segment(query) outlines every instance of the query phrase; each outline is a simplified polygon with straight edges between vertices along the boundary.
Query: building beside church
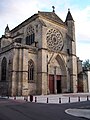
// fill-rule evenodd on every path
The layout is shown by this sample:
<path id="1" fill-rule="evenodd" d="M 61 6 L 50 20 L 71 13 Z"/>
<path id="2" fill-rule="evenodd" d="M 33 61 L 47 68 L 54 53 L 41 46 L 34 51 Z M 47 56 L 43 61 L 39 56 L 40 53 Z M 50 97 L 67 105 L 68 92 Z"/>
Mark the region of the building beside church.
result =
<path id="1" fill-rule="evenodd" d="M 56 14 L 54 10 L 52 11 L 54 12 L 40 12 L 40 11 L 29 18 L 14 28 L 15 29 L 9 30 L 8 24 L 5 29 L 5 33 L 0 39 L 0 95 L 6 95 L 17 96 L 35 94 L 53 94 L 69 92 L 77 92 L 78 68 L 76 52 L 75 26 L 74 21 L 74 20 L 69 9 L 64 23 Z"/>

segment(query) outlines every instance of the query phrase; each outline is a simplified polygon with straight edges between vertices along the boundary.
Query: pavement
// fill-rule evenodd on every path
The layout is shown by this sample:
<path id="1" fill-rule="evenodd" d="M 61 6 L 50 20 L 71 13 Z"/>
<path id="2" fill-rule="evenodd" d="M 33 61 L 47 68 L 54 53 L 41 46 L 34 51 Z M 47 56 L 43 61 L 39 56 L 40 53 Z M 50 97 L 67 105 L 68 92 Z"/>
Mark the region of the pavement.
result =
<path id="1" fill-rule="evenodd" d="M 89 101 L 90 99 L 90 93 L 70 93 L 72 94 L 67 94 L 53 95 L 42 96 L 42 97 L 41 96 L 37 96 L 38 101 L 37 99 L 37 101 L 42 103 L 42 102 L 46 103 L 47 101 L 47 99 L 46 100 L 45 102 L 45 98 L 47 98 L 48 98 L 48 103 L 63 103 L 61 104 L 69 103 L 80 102 L 85 101 Z M 72 109 L 70 108 L 65 110 L 66 113 L 73 116 L 82 117 L 88 119 L 90 119 L 90 105 L 89 107 L 77 108 L 78 109 L 74 108 Z M 42 99 L 40 99 L 41 97 Z M 43 100 L 44 98 L 44 102 Z"/>
<path id="2" fill-rule="evenodd" d="M 6 103 L 5 105 L 5 103 L 1 103 L 0 106 L 0 120 L 77 120 L 75 119 L 80 120 L 86 120 L 86 118 L 85 118 L 74 116 L 71 115 L 66 113 L 65 110 L 69 109 L 72 108 L 70 109 L 78 108 L 78 109 L 82 107 L 90 106 L 90 101 L 78 102 L 74 103 L 62 104 L 53 104 L 49 103 L 47 104 L 43 103 L 27 102 L 25 101 L 20 103 L 16 101 L 18 100 L 13 100 L 5 99 Z M 2 100 L 4 99 L 0 100 L 0 101 L 4 101 Z"/>
<path id="3" fill-rule="evenodd" d="M 31 103 L 35 103 L 35 102 L 39 104 L 42 103 L 46 104 L 45 103 L 47 104 L 45 105 L 53 105 L 57 104 L 55 105 L 60 104 L 58 105 L 66 104 L 71 107 L 66 108 L 64 111 L 67 115 L 78 117 L 85 118 L 89 120 L 90 118 L 90 105 L 88 104 L 89 105 L 82 104 L 82 106 L 80 107 L 78 107 L 81 103 L 85 101 L 86 102 L 90 102 L 90 93 L 72 93 L 70 94 L 64 94 L 48 95 L 41 95 L 33 96 L 33 102 Z M 30 96 L 28 96 L 27 99 L 27 101 L 24 100 L 24 97 L 18 97 L 14 98 L 14 97 L 9 98 L 10 101 L 9 101 L 10 105 L 12 103 L 15 103 L 15 100 L 17 104 L 28 102 L 30 102 Z M 72 109 L 72 103 L 77 103 L 78 105 L 76 106 L 75 104 Z M 5 100 L 3 101 L 4 100 L 0 101 L 1 104 L 1 102 L 3 103 L 7 102 Z M 36 102 L 35 100 L 36 98 Z M 10 102 L 11 101 L 11 103 Z"/>

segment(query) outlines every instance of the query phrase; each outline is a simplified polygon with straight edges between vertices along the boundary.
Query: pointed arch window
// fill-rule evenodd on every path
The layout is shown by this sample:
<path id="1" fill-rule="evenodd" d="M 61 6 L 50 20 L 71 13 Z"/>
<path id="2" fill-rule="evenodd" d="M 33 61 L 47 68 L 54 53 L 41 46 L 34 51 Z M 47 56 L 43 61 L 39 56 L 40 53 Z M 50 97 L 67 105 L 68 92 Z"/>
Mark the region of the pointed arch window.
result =
<path id="1" fill-rule="evenodd" d="M 30 45 L 35 42 L 35 36 L 34 29 L 31 25 L 27 27 L 27 31 L 26 42 L 27 45 Z"/>
<path id="2" fill-rule="evenodd" d="M 34 63 L 31 59 L 28 63 L 28 80 L 30 81 L 34 80 Z"/>
<path id="3" fill-rule="evenodd" d="M 5 57 L 4 57 L 1 64 L 1 81 L 6 81 L 6 77 L 7 67 L 7 61 Z"/>

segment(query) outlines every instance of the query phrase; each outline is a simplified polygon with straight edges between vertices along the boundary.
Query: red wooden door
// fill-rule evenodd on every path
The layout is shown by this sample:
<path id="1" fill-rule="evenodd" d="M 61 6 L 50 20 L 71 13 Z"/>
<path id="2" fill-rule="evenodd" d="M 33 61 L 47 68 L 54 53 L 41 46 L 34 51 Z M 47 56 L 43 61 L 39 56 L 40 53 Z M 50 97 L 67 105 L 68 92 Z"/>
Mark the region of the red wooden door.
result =
<path id="1" fill-rule="evenodd" d="M 55 93 L 54 92 L 54 75 L 49 75 L 49 89 L 51 94 Z"/>

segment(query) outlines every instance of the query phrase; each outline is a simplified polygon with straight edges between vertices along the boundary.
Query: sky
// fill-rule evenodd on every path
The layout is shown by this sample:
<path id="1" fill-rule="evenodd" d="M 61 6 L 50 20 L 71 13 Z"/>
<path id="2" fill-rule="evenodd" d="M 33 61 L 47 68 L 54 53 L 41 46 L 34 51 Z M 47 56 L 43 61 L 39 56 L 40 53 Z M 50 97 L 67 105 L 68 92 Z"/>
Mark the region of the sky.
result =
<path id="1" fill-rule="evenodd" d="M 88 59 L 90 59 L 90 53 L 89 55 L 90 49 L 90 0 L 0 0 L 0 38 L 4 33 L 5 27 L 6 27 L 8 23 L 10 30 L 17 26 L 17 25 L 21 23 L 28 18 L 39 11 L 43 11 L 52 12 L 52 6 L 55 6 L 55 12 L 64 22 L 68 11 L 68 7 L 70 10 L 72 15 L 75 22 L 75 26 L 76 44 L 76 51 L 77 55 L 80 59 L 84 61 Z"/>

